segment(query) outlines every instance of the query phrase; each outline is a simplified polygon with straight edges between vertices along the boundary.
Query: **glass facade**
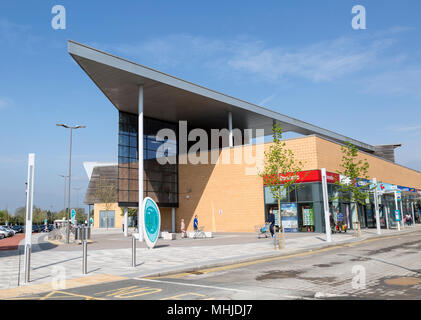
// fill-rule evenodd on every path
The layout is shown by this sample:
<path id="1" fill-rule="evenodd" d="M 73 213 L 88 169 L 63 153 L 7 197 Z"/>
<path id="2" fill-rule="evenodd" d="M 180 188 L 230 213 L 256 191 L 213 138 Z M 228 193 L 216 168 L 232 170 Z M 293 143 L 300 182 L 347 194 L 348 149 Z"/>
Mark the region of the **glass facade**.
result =
<path id="1" fill-rule="evenodd" d="M 299 231 L 324 232 L 324 220 L 322 200 L 322 188 L 321 183 L 302 183 L 283 192 L 281 198 L 281 215 L 282 223 L 286 231 Z M 264 187 L 265 205 L 265 219 L 267 222 L 269 211 L 271 208 L 275 214 L 276 221 L 278 222 L 277 214 L 278 210 L 278 205 L 277 200 L 273 197 L 269 187 Z"/>
<path id="2" fill-rule="evenodd" d="M 177 125 L 150 118 L 144 117 L 144 138 L 143 142 L 144 148 L 144 171 L 143 175 L 144 183 L 144 197 L 148 196 L 155 200 L 160 207 L 178 207 L 178 155 L 177 138 L 173 140 L 158 141 L 156 135 L 162 129 L 171 129 L 178 136 Z M 138 115 L 121 112 L 119 114 L 119 139 L 118 158 L 119 204 L 122 206 L 138 207 Z M 171 163 L 161 164 L 157 160 L 172 159 Z"/>

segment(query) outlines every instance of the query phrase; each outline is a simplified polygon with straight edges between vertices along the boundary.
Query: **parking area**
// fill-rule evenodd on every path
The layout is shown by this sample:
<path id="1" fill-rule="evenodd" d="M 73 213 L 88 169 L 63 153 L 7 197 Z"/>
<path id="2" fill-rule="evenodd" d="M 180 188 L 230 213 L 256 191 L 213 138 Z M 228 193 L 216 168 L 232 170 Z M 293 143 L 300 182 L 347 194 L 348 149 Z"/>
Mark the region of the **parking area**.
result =
<path id="1" fill-rule="evenodd" d="M 15 250 L 17 250 L 19 245 L 20 241 L 24 239 L 25 235 L 26 234 L 20 233 L 13 236 L 5 238 L 0 240 L 0 251 Z"/>

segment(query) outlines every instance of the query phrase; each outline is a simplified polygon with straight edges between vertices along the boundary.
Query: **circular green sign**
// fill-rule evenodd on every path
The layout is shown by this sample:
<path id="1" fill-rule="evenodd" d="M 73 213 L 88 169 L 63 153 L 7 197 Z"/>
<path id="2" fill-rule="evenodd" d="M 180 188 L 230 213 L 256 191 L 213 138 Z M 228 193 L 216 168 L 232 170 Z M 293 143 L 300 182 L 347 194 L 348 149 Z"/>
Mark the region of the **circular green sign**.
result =
<path id="1" fill-rule="evenodd" d="M 158 207 L 154 200 L 149 197 L 146 197 L 143 202 L 143 226 L 145 237 L 145 241 L 150 248 L 154 247 L 158 239 L 159 234 L 160 230 L 161 221 L 160 212 Z"/>

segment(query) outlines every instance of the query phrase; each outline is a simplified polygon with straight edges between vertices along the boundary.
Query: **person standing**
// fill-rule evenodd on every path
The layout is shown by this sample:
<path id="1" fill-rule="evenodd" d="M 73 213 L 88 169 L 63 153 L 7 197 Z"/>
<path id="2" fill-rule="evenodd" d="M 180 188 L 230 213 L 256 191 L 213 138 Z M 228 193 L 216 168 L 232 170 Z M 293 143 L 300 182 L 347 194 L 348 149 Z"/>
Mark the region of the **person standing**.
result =
<path id="1" fill-rule="evenodd" d="M 193 222 L 193 224 L 194 230 L 197 231 L 198 229 L 198 218 L 196 214 Z"/>
<path id="2" fill-rule="evenodd" d="M 180 228 L 182 234 L 182 238 L 184 238 L 186 234 L 185 225 L 184 219 L 181 219 L 181 223 Z"/>
<path id="3" fill-rule="evenodd" d="M 273 212 L 273 211 L 272 207 L 269 212 L 268 218 L 268 222 L 270 225 L 269 227 L 272 239 L 274 236 L 274 232 L 275 220 L 275 216 Z"/>
<path id="4" fill-rule="evenodd" d="M 337 213 L 337 221 L 338 231 L 340 232 L 342 231 L 343 219 L 344 218 L 342 213 L 338 210 Z"/>

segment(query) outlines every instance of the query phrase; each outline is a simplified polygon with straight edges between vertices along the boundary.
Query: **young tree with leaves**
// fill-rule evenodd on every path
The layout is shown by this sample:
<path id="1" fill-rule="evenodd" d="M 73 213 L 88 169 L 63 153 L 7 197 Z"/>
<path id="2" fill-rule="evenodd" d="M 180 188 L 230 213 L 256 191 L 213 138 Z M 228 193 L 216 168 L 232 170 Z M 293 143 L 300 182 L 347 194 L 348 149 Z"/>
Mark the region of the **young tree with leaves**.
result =
<path id="1" fill-rule="evenodd" d="M 269 188 L 273 198 L 277 200 L 278 204 L 279 240 L 279 248 L 283 248 L 284 244 L 282 240 L 283 236 L 283 232 L 281 216 L 281 208 L 280 204 L 281 198 L 285 191 L 289 191 L 296 183 L 299 178 L 298 174 L 302 169 L 303 165 L 301 161 L 296 162 L 294 154 L 291 150 L 286 147 L 286 143 L 282 139 L 282 129 L 278 124 L 274 124 L 272 129 L 273 133 L 273 142 L 265 153 L 265 163 L 263 172 L 258 173 L 264 180 L 264 184 Z"/>
<path id="2" fill-rule="evenodd" d="M 356 146 L 347 141 L 345 146 L 341 146 L 342 156 L 342 160 L 340 165 L 341 169 L 337 172 L 345 177 L 334 183 L 339 186 L 339 198 L 346 202 L 354 202 L 356 206 L 356 222 L 355 220 L 357 235 L 360 236 L 360 232 L 358 208 L 358 204 L 364 205 L 368 196 L 366 186 L 357 184 L 360 180 L 369 180 L 368 174 L 369 164 L 366 159 L 362 160 L 358 160 L 358 150 Z"/>

